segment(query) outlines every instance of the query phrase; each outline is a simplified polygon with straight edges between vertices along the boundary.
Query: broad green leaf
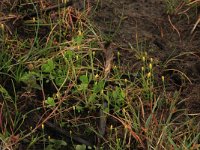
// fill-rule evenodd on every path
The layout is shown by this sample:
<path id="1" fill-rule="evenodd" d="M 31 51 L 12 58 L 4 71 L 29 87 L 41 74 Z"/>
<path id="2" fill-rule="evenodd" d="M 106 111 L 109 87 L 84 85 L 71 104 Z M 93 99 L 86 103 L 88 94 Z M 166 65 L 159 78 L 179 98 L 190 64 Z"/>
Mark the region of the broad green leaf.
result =
<path id="1" fill-rule="evenodd" d="M 81 85 L 79 85 L 79 90 L 83 90 L 83 91 L 87 90 L 89 82 L 89 80 L 87 76 L 85 75 L 81 75 L 83 76 L 79 76 L 81 77 L 79 78 L 81 82 Z"/>
<path id="2" fill-rule="evenodd" d="M 41 90 L 41 87 L 37 84 L 37 80 L 38 80 L 40 75 L 38 73 L 34 72 L 25 72 L 19 80 L 20 81 L 25 82 L 23 83 L 28 84 L 26 85 L 30 88 L 38 89 Z"/>
<path id="3" fill-rule="evenodd" d="M 56 85 L 59 86 L 60 86 L 64 83 L 65 79 L 64 77 L 56 77 L 55 80 Z"/>
<path id="4" fill-rule="evenodd" d="M 96 101 L 96 93 L 92 93 L 94 94 L 91 94 L 88 100 L 91 104 L 92 103 Z"/>
<path id="5" fill-rule="evenodd" d="M 80 45 L 82 43 L 83 39 L 83 35 L 81 35 L 77 36 L 75 39 L 74 37 L 74 42 L 76 45 Z"/>
<path id="6" fill-rule="evenodd" d="M 69 50 L 65 52 L 64 57 L 67 59 L 72 59 L 74 55 L 74 52 L 70 50 Z"/>
<path id="7" fill-rule="evenodd" d="M 52 97 L 48 97 L 46 101 L 45 99 L 45 103 L 53 107 L 56 105 L 54 99 Z"/>
<path id="8" fill-rule="evenodd" d="M 59 145 L 62 146 L 60 145 L 65 146 L 68 144 L 65 142 L 66 141 L 54 139 L 50 139 L 50 142 L 56 144 L 54 145 Z"/>
<path id="9" fill-rule="evenodd" d="M 77 106 L 79 105 L 75 106 L 76 109 L 79 113 L 82 112 L 84 108 L 81 106 Z"/>
<path id="10" fill-rule="evenodd" d="M 52 59 L 49 59 L 45 65 L 44 63 L 41 67 L 42 71 L 47 73 L 51 73 L 55 68 L 55 65 Z"/>
<path id="11" fill-rule="evenodd" d="M 75 150 L 86 150 L 86 145 L 76 145 L 76 146 Z"/>
<path id="12" fill-rule="evenodd" d="M 104 89 L 105 83 L 102 79 L 101 81 L 95 83 L 93 88 L 94 92 L 95 94 L 96 92 L 96 94 L 100 92 Z"/>
<path id="13" fill-rule="evenodd" d="M 79 89 L 77 89 L 83 91 L 87 90 L 88 86 L 88 84 L 85 84 L 81 83 L 83 84 L 79 85 Z"/>
<path id="14" fill-rule="evenodd" d="M 79 78 L 82 83 L 85 84 L 89 84 L 89 80 L 87 76 L 85 75 L 81 75 L 83 76 L 79 76 L 81 77 Z"/>

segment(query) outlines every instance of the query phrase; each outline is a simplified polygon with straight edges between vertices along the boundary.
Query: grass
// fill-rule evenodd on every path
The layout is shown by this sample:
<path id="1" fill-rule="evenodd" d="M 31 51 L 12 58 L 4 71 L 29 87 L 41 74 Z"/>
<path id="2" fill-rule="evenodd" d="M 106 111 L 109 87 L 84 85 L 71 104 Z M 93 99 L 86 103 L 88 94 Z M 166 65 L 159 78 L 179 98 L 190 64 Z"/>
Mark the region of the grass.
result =
<path id="1" fill-rule="evenodd" d="M 102 46 L 104 41 L 97 29 L 94 28 L 87 16 L 90 12 L 90 7 L 85 0 L 84 12 L 80 12 L 71 7 L 62 9 L 58 7 L 59 13 L 54 12 L 47 14 L 38 14 L 34 17 L 23 22 L 23 20 L 17 20 L 23 24 L 16 32 L 10 30 L 6 23 L 1 23 L 1 33 L 0 40 L 1 44 L 0 63 L 0 131 L 1 149 L 37 149 L 46 149 L 46 150 L 66 148 L 79 150 L 90 149 L 111 149 L 115 150 L 134 149 L 199 149 L 199 130 L 194 118 L 189 116 L 186 109 L 181 109 L 177 107 L 186 101 L 180 97 L 180 91 L 172 91 L 168 90 L 169 84 L 165 76 L 159 77 L 156 71 L 157 65 L 144 49 L 141 50 L 133 46 L 135 58 L 140 67 L 134 72 L 123 69 L 120 60 L 123 59 L 119 51 L 117 54 L 117 61 L 108 60 L 105 56 L 105 52 Z M 34 5 L 31 1 L 32 11 L 37 10 L 38 1 Z M 169 8 L 172 12 L 175 6 L 170 1 Z M 186 75 L 178 72 L 184 79 L 188 79 Z M 30 6 L 25 0 L 24 5 Z"/>
<path id="2" fill-rule="evenodd" d="M 194 24 L 192 29 L 191 30 L 190 34 L 194 33 L 195 29 L 196 29 L 200 22 L 200 17 L 198 13 L 199 5 L 199 0 L 183 0 L 185 1 L 179 0 L 176 1 L 172 0 L 165 0 L 166 7 L 166 11 L 168 15 L 173 15 L 178 16 L 182 19 L 180 20 L 187 20 L 187 22 L 191 22 L 192 19 L 193 24 Z M 171 26 L 172 24 L 173 29 L 175 29 L 179 35 L 180 37 L 180 34 L 178 30 L 172 23 L 170 17 L 167 18 L 169 19 Z"/>

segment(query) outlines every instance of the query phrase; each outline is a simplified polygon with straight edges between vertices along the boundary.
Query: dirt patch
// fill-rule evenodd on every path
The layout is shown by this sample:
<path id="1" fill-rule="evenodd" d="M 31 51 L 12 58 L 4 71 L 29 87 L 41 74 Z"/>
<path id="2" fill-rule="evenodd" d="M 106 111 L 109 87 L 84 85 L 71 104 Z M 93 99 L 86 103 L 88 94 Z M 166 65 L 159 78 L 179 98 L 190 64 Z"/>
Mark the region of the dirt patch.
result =
<path id="1" fill-rule="evenodd" d="M 122 56 L 122 65 L 132 71 L 138 70 L 137 61 L 135 51 L 130 48 L 130 44 L 134 47 L 139 48 L 139 52 L 147 52 L 149 56 L 155 60 L 155 64 L 159 64 L 157 67 L 157 71 L 158 77 L 164 75 L 168 78 L 169 90 L 178 90 L 181 88 L 188 88 L 186 89 L 194 88 L 193 92 L 189 93 L 199 102 L 200 98 L 195 96 L 198 95 L 200 90 L 197 88 L 200 81 L 200 66 L 199 68 L 200 53 L 199 49 L 200 45 L 200 31 L 198 26 L 191 35 L 191 31 L 198 15 L 198 9 L 192 10 L 186 15 L 167 15 L 166 5 L 163 0 L 123 0 L 119 1 L 115 0 L 106 0 L 99 2 L 96 12 L 93 18 L 95 24 L 105 36 L 110 37 L 110 40 L 115 44 L 114 48 L 117 52 L 119 50 Z M 188 103 L 188 108 L 192 110 L 194 108 L 197 112 L 200 108 L 193 107 Z M 184 93 L 189 90 L 183 90 Z"/>
<path id="2" fill-rule="evenodd" d="M 113 41 L 117 42 L 122 46 L 127 47 L 129 43 L 134 44 L 137 42 L 154 41 L 153 43 L 158 46 L 159 49 L 166 50 L 169 52 L 175 48 L 184 48 L 184 50 L 188 49 L 192 50 L 198 48 L 199 35 L 199 31 L 195 30 L 197 31 L 193 34 L 189 34 L 193 26 L 194 20 L 188 20 L 191 22 L 188 22 L 186 17 L 177 18 L 181 16 L 171 16 L 171 20 L 166 13 L 166 4 L 161 0 L 148 0 L 144 1 L 134 0 L 123 0 L 119 2 L 114 0 L 110 1 L 104 1 L 100 2 L 94 19 L 101 31 L 106 34 L 110 33 L 111 34 L 117 32 Z M 161 40 L 163 46 L 159 46 L 159 42 L 155 42 L 155 40 Z M 174 26 L 178 31 L 174 30 L 170 24 L 170 20 Z"/>

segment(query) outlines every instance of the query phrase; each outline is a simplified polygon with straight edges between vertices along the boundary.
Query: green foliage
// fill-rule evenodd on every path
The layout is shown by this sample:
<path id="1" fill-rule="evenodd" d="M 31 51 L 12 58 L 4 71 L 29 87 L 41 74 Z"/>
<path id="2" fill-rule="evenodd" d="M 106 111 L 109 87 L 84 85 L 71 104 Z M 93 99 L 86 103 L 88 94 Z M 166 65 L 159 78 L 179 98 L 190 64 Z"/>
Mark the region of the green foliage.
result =
<path id="1" fill-rule="evenodd" d="M 137 45 L 133 53 L 136 64 L 131 64 L 135 70 L 123 68 L 123 54 L 118 50 L 116 59 L 111 66 L 110 74 L 105 79 L 105 64 L 106 60 L 103 47 L 101 46 L 105 39 L 112 41 L 121 25 L 119 25 L 113 35 L 109 34 L 109 37 L 102 37 L 92 26 L 86 18 L 72 8 L 62 11 L 59 7 L 59 11 L 54 11 L 55 14 L 41 13 L 39 18 L 34 18 L 23 22 L 26 29 L 31 29 L 31 37 L 25 40 L 15 33 L 10 36 L 6 35 L 5 28 L 0 30 L 0 47 L 2 50 L 0 54 L 0 75 L 2 75 L 0 86 L 0 132 L 0 143 L 7 149 L 13 149 L 7 146 L 18 144 L 23 140 L 29 142 L 28 149 L 38 144 L 46 150 L 55 150 L 64 148 L 69 146 L 76 150 L 84 150 L 87 148 L 85 144 L 76 145 L 72 138 L 70 144 L 63 140 L 57 139 L 46 139 L 48 132 L 48 128 L 44 128 L 45 121 L 49 121 L 56 124 L 65 131 L 70 130 L 76 131 L 78 137 L 88 137 L 88 140 L 96 136 L 101 145 L 99 149 L 123 150 L 128 149 L 194 149 L 195 145 L 198 146 L 200 135 L 196 126 L 195 120 L 184 110 L 178 109 L 177 106 L 184 102 L 177 91 L 167 91 L 166 82 L 163 75 L 161 80 L 155 78 L 159 76 L 155 70 L 160 67 L 145 51 L 146 47 L 142 45 L 141 48 Z M 165 0 L 168 13 L 173 14 L 175 11 L 180 1 L 170 0 Z M 106 138 L 100 134 L 98 122 L 101 122 L 99 118 L 105 118 L 105 122 Z M 47 27 L 47 32 L 44 37 L 40 36 L 43 26 Z M 22 4 L 34 6 L 40 3 L 27 3 Z M 126 18 L 122 14 L 120 23 Z M 32 68 L 27 67 L 27 64 L 33 64 Z M 122 78 L 123 75 L 127 76 L 127 79 Z M 127 68 L 131 66 L 124 64 Z M 133 75 L 132 80 L 129 74 Z M 36 113 L 40 118 L 35 117 Z M 52 20 L 53 15 L 56 19 Z M 67 138 L 61 135 L 61 138 Z"/>
<path id="2" fill-rule="evenodd" d="M 78 46 L 81 45 L 84 39 L 84 34 L 83 36 L 80 32 L 79 35 L 74 38 L 73 37 L 73 41 L 74 45 Z"/>
<path id="3" fill-rule="evenodd" d="M 52 59 L 49 59 L 45 65 L 44 63 L 41 67 L 42 72 L 47 73 L 52 73 L 54 71 L 55 67 L 55 65 Z"/>
<path id="4" fill-rule="evenodd" d="M 105 81 L 103 80 L 101 80 L 97 82 L 96 81 L 93 87 L 93 93 L 97 94 L 101 92 L 103 89 L 104 91 Z"/>
<path id="5" fill-rule="evenodd" d="M 75 148 L 75 150 L 86 150 L 86 145 L 76 145 Z"/>
<path id="6" fill-rule="evenodd" d="M 50 139 L 49 141 L 49 145 L 44 149 L 47 150 L 58 150 L 62 148 L 63 146 L 67 146 L 67 143 L 65 141 L 61 140 L 54 139 Z"/>
<path id="7" fill-rule="evenodd" d="M 9 70 L 11 65 L 12 65 L 12 56 L 11 56 L 5 51 L 1 51 L 0 56 L 0 71 L 5 72 L 3 73 L 8 73 Z"/>
<path id="8" fill-rule="evenodd" d="M 79 76 L 81 77 L 79 78 L 81 82 L 81 84 L 80 84 L 78 89 L 81 91 L 86 91 L 88 88 L 89 83 L 89 79 L 88 79 L 87 75 L 81 75 L 83 76 Z"/>
<path id="9" fill-rule="evenodd" d="M 26 72 L 21 76 L 22 77 L 18 80 L 25 83 L 29 89 L 33 89 L 31 88 L 41 90 L 40 84 L 39 86 L 37 82 L 37 81 L 41 79 L 41 75 L 39 73 L 32 71 L 28 72 Z"/>
<path id="10" fill-rule="evenodd" d="M 4 100 L 6 100 L 11 101 L 12 99 L 12 98 L 9 94 L 7 90 L 1 85 L 0 86 L 0 93 Z"/>
<path id="11" fill-rule="evenodd" d="M 113 90 L 110 94 L 110 99 L 109 97 L 110 101 L 111 105 L 115 106 L 114 107 L 114 110 L 117 112 L 123 108 L 125 103 L 125 94 L 123 90 L 119 87 L 116 87 L 115 90 Z"/>
<path id="12" fill-rule="evenodd" d="M 55 107 L 56 105 L 55 101 L 52 97 L 48 97 L 46 101 L 45 99 L 45 103 L 50 107 Z"/>
<path id="13" fill-rule="evenodd" d="M 180 0 L 165 0 L 164 2 L 166 3 L 166 7 L 167 13 L 171 14 L 175 13 L 177 7 L 180 3 Z"/>

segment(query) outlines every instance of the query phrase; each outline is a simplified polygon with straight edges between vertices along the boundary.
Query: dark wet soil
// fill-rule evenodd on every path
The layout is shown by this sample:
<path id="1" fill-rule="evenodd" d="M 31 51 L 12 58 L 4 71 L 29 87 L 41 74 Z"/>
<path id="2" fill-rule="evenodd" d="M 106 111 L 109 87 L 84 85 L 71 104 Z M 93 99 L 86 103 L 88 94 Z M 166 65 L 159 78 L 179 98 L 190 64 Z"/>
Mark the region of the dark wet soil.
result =
<path id="1" fill-rule="evenodd" d="M 136 52 L 130 48 L 130 45 L 138 50 L 137 51 L 142 52 L 146 51 L 151 58 L 155 61 L 157 73 L 157 80 L 160 80 L 159 76 L 165 75 L 168 82 L 168 91 L 181 90 L 183 99 L 187 99 L 186 105 L 190 112 L 200 113 L 200 108 L 195 106 L 200 106 L 200 95 L 199 97 L 200 90 L 199 86 L 200 82 L 200 32 L 199 25 L 191 35 L 191 31 L 194 24 L 198 17 L 199 12 L 199 8 L 192 9 L 185 14 L 167 14 L 166 5 L 163 0 L 103 0 L 98 3 L 95 15 L 93 17 L 94 24 L 99 28 L 101 33 L 110 39 L 114 44 L 113 49 L 117 51 L 119 50 L 122 56 L 122 64 L 125 68 L 129 68 L 130 72 L 138 69 L 136 64 L 137 62 Z M 178 12 L 184 11 L 187 8 L 183 7 Z M 93 4 L 97 4 L 94 1 Z"/>

